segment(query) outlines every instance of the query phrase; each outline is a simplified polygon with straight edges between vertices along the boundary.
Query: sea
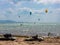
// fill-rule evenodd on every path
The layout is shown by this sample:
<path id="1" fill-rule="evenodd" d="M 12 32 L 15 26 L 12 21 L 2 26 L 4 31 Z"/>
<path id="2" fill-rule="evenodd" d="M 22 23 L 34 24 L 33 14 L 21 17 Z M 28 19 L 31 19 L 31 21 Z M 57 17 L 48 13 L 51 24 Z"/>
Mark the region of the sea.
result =
<path id="1" fill-rule="evenodd" d="M 52 36 L 60 36 L 60 24 L 58 23 L 0 23 L 0 34 L 4 34 L 8 33 L 8 34 L 12 33 L 10 34 L 21 35 L 34 35 L 38 34 L 40 36 L 47 36 L 49 32 L 50 33 L 51 33 Z"/>

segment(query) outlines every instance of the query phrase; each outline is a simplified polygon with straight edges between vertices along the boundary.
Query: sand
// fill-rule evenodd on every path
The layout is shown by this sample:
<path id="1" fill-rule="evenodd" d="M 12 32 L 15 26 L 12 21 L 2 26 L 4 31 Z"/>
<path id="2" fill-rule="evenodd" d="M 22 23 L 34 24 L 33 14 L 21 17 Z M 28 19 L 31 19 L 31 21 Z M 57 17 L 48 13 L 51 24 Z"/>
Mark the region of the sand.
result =
<path id="1" fill-rule="evenodd" d="M 1 40 L 0 41 L 0 45 L 60 45 L 60 38 L 44 38 L 44 41 L 38 42 L 40 41 L 23 41 L 28 38 L 24 37 L 16 37 L 16 40 L 12 41 L 8 40 L 10 41 L 3 40 L 5 41 Z"/>

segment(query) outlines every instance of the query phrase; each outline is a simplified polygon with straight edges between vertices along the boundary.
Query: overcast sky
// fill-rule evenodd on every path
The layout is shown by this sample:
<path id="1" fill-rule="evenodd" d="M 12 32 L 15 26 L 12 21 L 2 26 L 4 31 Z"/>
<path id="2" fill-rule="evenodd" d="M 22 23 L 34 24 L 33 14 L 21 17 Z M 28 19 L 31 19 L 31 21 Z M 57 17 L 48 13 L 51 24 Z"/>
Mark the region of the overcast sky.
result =
<path id="1" fill-rule="evenodd" d="M 0 0 L 0 20 L 11 20 L 19 22 L 55 22 L 53 23 L 57 22 L 60 22 L 60 0 Z M 48 11 L 48 13 L 45 13 L 46 8 Z M 30 12 L 32 12 L 32 15 L 30 15 Z"/>

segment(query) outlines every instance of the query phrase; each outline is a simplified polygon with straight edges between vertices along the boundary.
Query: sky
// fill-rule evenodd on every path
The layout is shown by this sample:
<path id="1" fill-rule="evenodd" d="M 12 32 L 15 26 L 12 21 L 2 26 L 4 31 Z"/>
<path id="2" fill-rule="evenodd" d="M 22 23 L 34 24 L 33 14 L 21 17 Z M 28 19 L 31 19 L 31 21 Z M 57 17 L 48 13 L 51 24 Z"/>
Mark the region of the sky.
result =
<path id="1" fill-rule="evenodd" d="M 48 23 L 50 22 L 53 23 L 51 22 L 55 23 L 59 23 L 60 21 L 60 0 L 0 0 L 0 20 L 10 20 L 18 22 L 48 22 Z M 47 13 L 44 11 L 48 10 L 48 12 Z M 30 12 L 32 12 L 31 16 L 30 13 Z"/>

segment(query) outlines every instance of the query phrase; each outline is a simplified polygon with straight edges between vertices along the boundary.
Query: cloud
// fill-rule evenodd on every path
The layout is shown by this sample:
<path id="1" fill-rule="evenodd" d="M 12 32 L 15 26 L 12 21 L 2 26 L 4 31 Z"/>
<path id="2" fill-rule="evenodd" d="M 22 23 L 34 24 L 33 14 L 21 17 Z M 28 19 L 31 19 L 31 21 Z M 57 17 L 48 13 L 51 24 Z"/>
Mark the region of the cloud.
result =
<path id="1" fill-rule="evenodd" d="M 33 1 L 39 4 L 41 3 L 44 4 L 49 4 L 50 3 L 51 4 L 56 3 L 60 3 L 60 0 L 35 0 Z"/>
<path id="2" fill-rule="evenodd" d="M 37 14 L 38 14 L 42 11 L 38 10 L 34 10 L 30 8 L 26 7 L 22 7 L 24 8 L 16 8 L 18 9 L 14 8 L 9 8 L 4 11 L 2 11 L 2 14 L 5 16 L 1 18 L 5 19 L 3 18 L 5 18 L 9 20 L 19 21 L 23 21 L 27 22 L 28 21 L 29 22 L 34 20 L 35 21 L 36 16 L 39 16 L 37 15 L 35 15 L 34 17 L 34 15 L 37 11 Z M 30 12 L 32 12 L 32 16 L 30 16 Z M 18 17 L 21 16 L 20 18 Z"/>
<path id="3" fill-rule="evenodd" d="M 45 22 L 49 22 L 49 21 L 52 22 L 53 21 L 53 22 L 58 20 L 58 17 L 60 19 L 59 13 L 60 14 L 60 8 L 59 9 L 58 8 L 55 9 L 55 8 L 52 7 L 55 7 L 55 6 L 58 7 L 60 5 L 56 6 L 56 5 L 54 6 L 54 5 L 50 5 L 50 7 L 48 7 L 48 5 L 47 5 L 47 8 L 48 8 L 48 13 L 47 14 L 45 12 L 46 7 L 43 5 L 43 6 L 41 6 L 41 8 L 39 6 L 40 3 L 43 3 L 43 4 L 49 4 L 50 3 L 51 4 L 51 3 L 57 3 L 57 2 L 59 3 L 60 1 L 57 0 L 34 0 L 34 2 L 36 2 L 36 3 L 34 3 L 34 4 L 30 3 L 27 6 L 23 4 L 27 4 L 27 3 L 22 3 L 23 2 L 17 1 L 17 3 L 14 2 L 13 0 L 6 0 L 6 1 L 5 0 L 3 1 L 3 0 L 1 1 L 4 2 L 4 4 L 7 3 L 6 6 L 7 6 L 8 3 L 10 5 L 11 4 L 12 5 L 7 7 L 7 8 L 4 7 L 3 6 L 0 6 L 4 8 L 3 10 L 0 9 L 0 15 L 1 16 L 0 19 L 9 19 L 9 20 L 14 20 L 14 21 L 25 21 L 25 22 L 31 21 L 31 22 L 36 22 L 37 21 L 38 22 L 38 18 L 42 19 L 39 22 L 44 22 L 45 21 Z M 32 15 L 29 14 L 29 12 L 32 12 Z M 37 6 L 36 6 L 36 3 L 39 3 L 39 4 L 37 4 Z M 35 7 L 31 7 L 33 5 L 34 6 L 35 5 Z M 20 15 L 21 17 L 19 18 Z M 6 9 L 4 10 L 4 9 Z M 4 1 L 5 1 L 5 2 Z M 3 3 L 2 3 L 3 4 Z M 32 5 L 31 5 L 32 4 Z M 31 6 L 30 6 L 31 5 Z M 1 14 L 2 13 L 2 14 Z"/>
<path id="4" fill-rule="evenodd" d="M 0 20 L 7 20 L 6 16 L 0 13 Z"/>
<path id="5" fill-rule="evenodd" d="M 19 21 L 19 22 L 22 22 L 23 21 L 23 22 L 57 22 L 58 21 L 58 16 L 60 20 L 59 14 L 58 13 L 60 12 L 60 8 L 59 9 L 51 9 L 51 10 L 48 9 L 49 11 L 47 14 L 45 13 L 44 9 L 41 9 L 41 10 L 35 10 L 27 7 L 24 7 L 24 8 L 18 8 L 18 9 L 9 8 L 9 9 L 5 10 L 3 15 L 0 12 L 1 16 L 0 19 L 5 19 L 6 18 L 6 19 L 13 20 L 18 22 Z M 30 16 L 30 15 L 28 15 L 31 10 L 32 13 L 34 13 Z M 41 20 L 40 21 L 37 20 L 40 18 Z M 22 16 L 19 18 L 18 16 Z M 45 13 L 44 16 L 43 13 Z M 51 13 L 49 13 L 51 11 Z M 27 12 L 27 15 L 26 15 Z M 18 15 L 18 14 L 20 14 Z M 25 13 L 24 12 L 25 12 Z M 24 13 L 24 14 L 23 13 Z M 42 13 L 42 14 L 41 13 Z M 58 14 L 58 15 L 57 14 Z"/>

